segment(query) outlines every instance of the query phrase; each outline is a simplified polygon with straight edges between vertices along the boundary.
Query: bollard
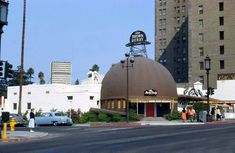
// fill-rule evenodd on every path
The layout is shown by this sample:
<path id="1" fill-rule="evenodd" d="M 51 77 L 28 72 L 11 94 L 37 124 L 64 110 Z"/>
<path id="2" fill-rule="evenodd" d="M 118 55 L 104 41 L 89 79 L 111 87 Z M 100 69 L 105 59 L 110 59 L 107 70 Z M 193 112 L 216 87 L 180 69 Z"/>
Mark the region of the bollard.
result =
<path id="1" fill-rule="evenodd" d="M 3 139 L 7 139 L 7 123 L 5 121 L 3 124 L 2 138 Z"/>
<path id="2" fill-rule="evenodd" d="M 10 131 L 15 131 L 15 126 L 16 122 L 15 118 L 12 118 L 10 122 Z"/>

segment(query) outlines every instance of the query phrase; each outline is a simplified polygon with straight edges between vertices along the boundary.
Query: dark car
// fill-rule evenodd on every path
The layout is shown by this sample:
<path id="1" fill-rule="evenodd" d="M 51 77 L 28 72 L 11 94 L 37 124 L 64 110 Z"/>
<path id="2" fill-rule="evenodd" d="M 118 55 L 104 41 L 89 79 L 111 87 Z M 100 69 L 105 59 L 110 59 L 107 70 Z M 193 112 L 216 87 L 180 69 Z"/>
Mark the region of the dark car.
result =
<path id="1" fill-rule="evenodd" d="M 10 118 L 8 122 L 8 126 L 9 125 L 12 118 L 15 118 L 16 122 L 16 126 L 24 126 L 28 123 L 27 122 L 25 119 L 24 120 L 22 115 L 18 115 L 18 114 L 13 113 L 11 114 L 10 114 L 9 118 Z M 0 116 L 0 126 L 3 126 L 2 118 Z"/>

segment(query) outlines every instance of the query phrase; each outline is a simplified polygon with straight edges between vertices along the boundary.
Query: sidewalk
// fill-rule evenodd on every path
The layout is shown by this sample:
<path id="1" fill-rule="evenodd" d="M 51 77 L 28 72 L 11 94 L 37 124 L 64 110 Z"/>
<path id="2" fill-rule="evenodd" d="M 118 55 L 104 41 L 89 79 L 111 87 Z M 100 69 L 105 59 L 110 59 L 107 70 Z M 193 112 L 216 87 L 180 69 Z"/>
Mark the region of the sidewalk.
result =
<path id="1" fill-rule="evenodd" d="M 8 131 L 7 134 L 8 138 L 6 139 L 0 139 L 0 144 L 6 142 L 11 142 L 26 141 L 34 139 L 36 139 L 44 137 L 48 135 L 48 133 L 42 132 L 37 132 L 21 131 L 16 131 L 12 132 Z"/>

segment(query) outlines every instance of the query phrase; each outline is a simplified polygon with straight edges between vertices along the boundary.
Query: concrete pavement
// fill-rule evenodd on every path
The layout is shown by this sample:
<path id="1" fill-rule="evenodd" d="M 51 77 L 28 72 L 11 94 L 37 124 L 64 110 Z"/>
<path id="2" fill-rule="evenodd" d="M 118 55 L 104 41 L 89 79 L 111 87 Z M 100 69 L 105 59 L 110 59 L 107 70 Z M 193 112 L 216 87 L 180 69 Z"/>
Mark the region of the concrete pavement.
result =
<path id="1" fill-rule="evenodd" d="M 15 132 L 8 131 L 7 134 L 8 138 L 6 139 L 0 139 L 0 144 L 6 142 L 12 142 L 25 141 L 29 140 L 36 139 L 44 137 L 48 135 L 48 133 L 44 132 L 37 132 L 21 131 L 13 131 Z"/>

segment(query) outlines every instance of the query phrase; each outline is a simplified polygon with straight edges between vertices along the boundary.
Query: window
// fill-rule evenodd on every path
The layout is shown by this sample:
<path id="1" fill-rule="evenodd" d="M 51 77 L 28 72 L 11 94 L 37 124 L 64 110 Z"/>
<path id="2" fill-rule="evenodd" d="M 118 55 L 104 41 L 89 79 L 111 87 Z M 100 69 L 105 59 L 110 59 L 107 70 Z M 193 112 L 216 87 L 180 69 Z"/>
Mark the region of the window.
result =
<path id="1" fill-rule="evenodd" d="M 219 24 L 220 26 L 224 25 L 224 17 L 219 17 Z"/>
<path id="2" fill-rule="evenodd" d="M 32 94 L 30 93 L 32 92 L 28 92 L 28 95 Z"/>
<path id="3" fill-rule="evenodd" d="M 223 11 L 224 9 L 224 4 L 225 3 L 221 2 L 219 4 L 219 11 Z"/>
<path id="4" fill-rule="evenodd" d="M 184 6 L 182 6 L 182 12 L 185 12 L 186 11 L 186 7 Z"/>
<path id="5" fill-rule="evenodd" d="M 17 95 L 17 92 L 14 92 L 14 95 Z"/>
<path id="6" fill-rule="evenodd" d="M 17 110 L 17 103 L 13 103 L 13 110 Z"/>
<path id="7" fill-rule="evenodd" d="M 47 91 L 46 90 L 46 94 L 49 94 L 51 92 Z"/>
<path id="8" fill-rule="evenodd" d="M 203 5 L 199 5 L 198 8 L 198 14 L 203 14 Z"/>
<path id="9" fill-rule="evenodd" d="M 115 103 L 116 102 L 112 101 L 112 109 L 114 109 Z"/>
<path id="10" fill-rule="evenodd" d="M 180 17 L 177 17 L 177 22 L 179 25 L 180 21 Z"/>
<path id="11" fill-rule="evenodd" d="M 118 100 L 118 109 L 122 108 L 121 107 L 121 102 L 122 101 Z"/>
<path id="12" fill-rule="evenodd" d="M 93 100 L 94 98 L 94 96 L 90 96 L 90 100 Z"/>
<path id="13" fill-rule="evenodd" d="M 31 102 L 27 103 L 27 109 L 31 109 L 31 103 L 29 103 Z"/>
<path id="14" fill-rule="evenodd" d="M 182 22 L 185 22 L 186 18 L 185 16 L 182 16 Z"/>
<path id="15" fill-rule="evenodd" d="M 201 47 L 199 49 L 199 54 L 200 56 L 204 56 L 204 49 L 205 48 Z"/>
<path id="16" fill-rule="evenodd" d="M 200 66 L 200 70 L 204 70 L 204 63 L 203 62 L 199 62 Z"/>
<path id="17" fill-rule="evenodd" d="M 220 31 L 220 40 L 224 40 L 224 31 Z"/>
<path id="18" fill-rule="evenodd" d="M 123 109 L 126 109 L 126 102 L 127 101 L 123 100 Z"/>
<path id="19" fill-rule="evenodd" d="M 220 60 L 220 69 L 224 69 L 225 66 L 224 61 L 225 60 Z"/>
<path id="20" fill-rule="evenodd" d="M 199 19 L 199 28 L 203 28 L 204 26 L 204 24 L 203 19 Z"/>
<path id="21" fill-rule="evenodd" d="M 224 53 L 224 45 L 220 45 L 220 54 L 223 55 Z"/>
<path id="22" fill-rule="evenodd" d="M 199 83 L 200 81 L 203 85 L 204 83 L 204 76 L 199 76 Z"/>
<path id="23" fill-rule="evenodd" d="M 199 33 L 198 37 L 199 41 L 199 42 L 203 42 L 204 40 L 204 38 L 203 33 Z"/>

